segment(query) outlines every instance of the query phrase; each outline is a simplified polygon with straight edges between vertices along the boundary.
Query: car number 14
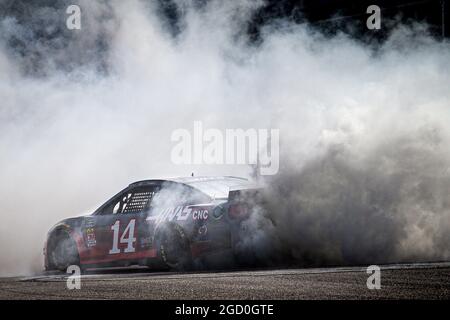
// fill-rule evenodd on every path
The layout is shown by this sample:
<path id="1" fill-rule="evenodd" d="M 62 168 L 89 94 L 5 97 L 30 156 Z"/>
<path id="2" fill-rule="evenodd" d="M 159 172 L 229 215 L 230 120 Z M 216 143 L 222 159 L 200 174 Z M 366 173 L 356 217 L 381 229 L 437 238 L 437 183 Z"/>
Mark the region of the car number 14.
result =
<path id="1" fill-rule="evenodd" d="M 116 254 L 121 253 L 121 249 L 118 246 L 119 240 L 121 244 L 127 244 L 127 246 L 124 250 L 125 253 L 135 252 L 134 242 L 137 240 L 134 236 L 135 224 L 135 219 L 131 219 L 124 231 L 119 239 L 120 224 L 120 220 L 117 220 L 114 225 L 111 226 L 111 230 L 113 230 L 113 242 L 112 249 L 109 250 L 109 254 Z"/>

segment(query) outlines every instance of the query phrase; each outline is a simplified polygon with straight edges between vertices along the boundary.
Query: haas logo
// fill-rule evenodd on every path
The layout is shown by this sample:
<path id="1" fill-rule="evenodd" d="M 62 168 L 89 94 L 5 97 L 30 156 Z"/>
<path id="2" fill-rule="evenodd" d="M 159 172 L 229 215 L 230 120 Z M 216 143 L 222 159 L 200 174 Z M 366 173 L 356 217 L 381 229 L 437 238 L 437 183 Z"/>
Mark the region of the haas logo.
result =
<path id="1" fill-rule="evenodd" d="M 190 214 L 192 210 L 192 209 L 188 207 L 179 206 L 177 207 L 172 207 L 166 208 L 159 212 L 160 213 L 150 214 L 150 216 L 145 220 L 150 221 L 159 221 L 186 220 Z"/>
<path id="2" fill-rule="evenodd" d="M 207 220 L 209 215 L 208 209 L 193 209 L 189 207 L 184 207 L 180 206 L 176 207 L 166 208 L 156 214 L 152 214 L 145 220 L 150 221 L 152 220 L 157 221 L 171 221 L 176 220 L 181 221 L 186 220 L 191 215 L 193 220 Z"/>

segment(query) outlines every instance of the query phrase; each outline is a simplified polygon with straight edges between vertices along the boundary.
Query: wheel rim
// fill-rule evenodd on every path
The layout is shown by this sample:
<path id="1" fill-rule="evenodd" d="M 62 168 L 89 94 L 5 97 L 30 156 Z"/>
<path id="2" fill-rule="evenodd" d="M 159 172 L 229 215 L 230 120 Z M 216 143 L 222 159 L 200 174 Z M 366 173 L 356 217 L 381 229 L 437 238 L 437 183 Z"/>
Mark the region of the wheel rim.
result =
<path id="1" fill-rule="evenodd" d="M 188 246 L 183 244 L 183 240 L 180 234 L 174 230 L 164 234 L 161 243 L 162 255 L 165 263 L 173 268 L 181 267 L 184 261 L 188 261 L 190 256 L 189 257 L 190 252 L 188 250 Z"/>
<path id="2" fill-rule="evenodd" d="M 179 262 L 178 259 L 178 255 L 180 252 L 179 237 L 176 236 L 174 232 L 170 232 L 168 235 L 166 234 L 163 240 L 162 245 L 164 251 L 165 257 L 166 262 L 169 264 L 176 264 Z"/>

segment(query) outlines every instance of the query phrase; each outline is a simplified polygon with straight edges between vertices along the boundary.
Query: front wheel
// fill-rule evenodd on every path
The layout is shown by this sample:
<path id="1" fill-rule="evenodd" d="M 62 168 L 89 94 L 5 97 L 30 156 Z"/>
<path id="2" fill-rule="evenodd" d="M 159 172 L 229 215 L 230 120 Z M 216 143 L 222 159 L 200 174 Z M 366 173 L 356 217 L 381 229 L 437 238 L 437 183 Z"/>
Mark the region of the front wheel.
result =
<path id="1" fill-rule="evenodd" d="M 79 256 L 77 247 L 75 241 L 65 232 L 54 238 L 55 239 L 52 244 L 52 248 L 50 252 L 50 264 L 52 268 L 62 271 L 66 271 L 70 265 L 79 265 Z"/>

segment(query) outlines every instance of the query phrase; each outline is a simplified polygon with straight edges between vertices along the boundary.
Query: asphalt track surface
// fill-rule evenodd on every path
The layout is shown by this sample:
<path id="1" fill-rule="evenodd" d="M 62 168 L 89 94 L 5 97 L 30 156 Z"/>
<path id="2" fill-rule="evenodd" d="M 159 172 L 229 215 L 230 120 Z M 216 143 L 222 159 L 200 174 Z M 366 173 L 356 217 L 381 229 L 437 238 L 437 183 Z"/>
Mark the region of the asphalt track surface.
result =
<path id="1" fill-rule="evenodd" d="M 81 277 L 81 290 L 67 290 L 67 273 L 44 273 L 37 276 L 0 278 L 0 299 L 203 299 L 404 299 L 450 299 L 450 261 L 441 263 L 405 264 L 385 265 L 381 266 L 381 290 L 369 290 L 366 284 L 368 276 L 364 267 L 321 268 L 305 269 L 265 270 L 253 270 L 218 272 L 175 273 L 171 272 L 155 272 L 142 268 L 97 270 L 89 271 Z"/>

